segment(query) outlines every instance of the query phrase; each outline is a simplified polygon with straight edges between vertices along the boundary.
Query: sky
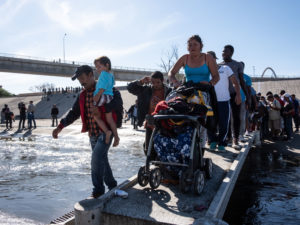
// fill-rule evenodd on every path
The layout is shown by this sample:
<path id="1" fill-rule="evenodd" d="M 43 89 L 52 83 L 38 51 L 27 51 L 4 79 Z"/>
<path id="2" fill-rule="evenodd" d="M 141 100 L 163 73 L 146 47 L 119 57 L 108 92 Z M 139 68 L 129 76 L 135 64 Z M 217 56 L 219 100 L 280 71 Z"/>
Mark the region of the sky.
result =
<path id="1" fill-rule="evenodd" d="M 136 0 L 81 0 L 0 0 L 0 55 L 9 54 L 34 57 L 42 59 L 55 60 L 63 59 L 63 53 L 65 49 L 65 60 L 70 61 L 92 63 L 95 58 L 105 54 L 111 59 L 113 66 L 132 67 L 151 69 L 160 69 L 161 58 L 166 59 L 166 54 L 174 45 L 178 47 L 179 56 L 187 53 L 187 39 L 196 33 L 202 38 L 204 45 L 203 52 L 214 50 L 221 62 L 223 46 L 230 43 L 236 49 L 232 59 L 245 62 L 245 74 L 260 76 L 266 67 L 272 67 L 279 76 L 300 76 L 300 38 L 300 1 L 296 0 L 205 0 L 189 0 L 185 1 L 169 0 L 154 0 L 150 1 Z M 65 86 L 78 86 L 79 84 L 67 78 L 58 78 L 42 76 L 7 73 L 0 73 L 0 85 L 14 94 L 30 92 L 30 87 L 46 82 L 53 83 L 58 87 Z M 266 76 L 271 76 L 271 72 L 267 71 Z"/>

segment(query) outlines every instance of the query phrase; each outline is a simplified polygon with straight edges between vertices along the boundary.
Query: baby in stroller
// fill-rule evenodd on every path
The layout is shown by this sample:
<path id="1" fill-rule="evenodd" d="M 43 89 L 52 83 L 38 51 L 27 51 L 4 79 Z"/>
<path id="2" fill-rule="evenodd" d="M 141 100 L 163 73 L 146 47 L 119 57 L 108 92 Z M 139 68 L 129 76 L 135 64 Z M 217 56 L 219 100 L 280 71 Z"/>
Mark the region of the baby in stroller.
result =
<path id="1" fill-rule="evenodd" d="M 210 178 L 212 175 L 212 163 L 211 159 L 204 159 L 203 156 L 204 153 L 201 147 L 200 132 L 200 128 L 205 122 L 207 112 L 210 112 L 209 107 L 202 104 L 195 104 L 187 99 L 191 99 L 195 100 L 195 94 L 199 97 L 201 103 L 201 92 L 193 88 L 183 90 L 180 89 L 170 93 L 169 97 L 164 101 L 160 102 L 156 107 L 154 114 L 154 118 L 155 128 L 152 134 L 149 145 L 147 154 L 146 165 L 140 168 L 138 175 L 138 181 L 141 186 L 145 186 L 149 183 L 152 188 L 158 188 L 163 177 L 170 176 L 179 180 L 180 188 L 182 192 L 187 192 L 190 188 L 197 194 L 201 193 L 204 187 L 205 177 Z M 153 152 L 156 152 L 156 158 L 153 157 Z M 150 165 L 155 167 L 150 169 Z M 189 91 L 190 95 L 186 95 Z"/>

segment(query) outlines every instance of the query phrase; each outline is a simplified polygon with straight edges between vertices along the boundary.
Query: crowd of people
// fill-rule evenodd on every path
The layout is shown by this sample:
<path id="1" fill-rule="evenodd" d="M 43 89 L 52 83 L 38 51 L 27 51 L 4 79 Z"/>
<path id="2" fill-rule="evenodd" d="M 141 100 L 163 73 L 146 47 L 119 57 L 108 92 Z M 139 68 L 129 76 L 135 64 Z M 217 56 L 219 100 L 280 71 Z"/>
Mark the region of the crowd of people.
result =
<path id="1" fill-rule="evenodd" d="M 144 152 L 147 152 L 150 138 L 154 128 L 153 117 L 157 110 L 157 106 L 163 101 L 167 100 L 168 95 L 184 86 L 191 88 L 195 85 L 204 86 L 208 91 L 201 92 L 200 103 L 213 110 L 212 115 L 209 119 L 211 123 L 206 128 L 202 127 L 200 132 L 202 148 L 209 143 L 209 150 L 222 152 L 226 151 L 226 146 L 230 145 L 237 150 L 241 149 L 241 143 L 246 135 L 255 130 L 260 130 L 264 139 L 270 137 L 277 141 L 281 135 L 285 135 L 285 140 L 291 140 L 293 131 L 292 120 L 293 118 L 297 132 L 299 128 L 299 102 L 294 94 L 290 95 L 281 90 L 279 95 L 268 92 L 265 97 L 255 91 L 250 77 L 244 73 L 245 63 L 232 59 L 235 48 L 231 45 L 225 45 L 222 54 L 223 61 L 217 64 L 217 57 L 215 51 L 202 52 L 203 44 L 202 40 L 198 35 L 194 35 L 187 40 L 188 54 L 181 56 L 168 73 L 168 82 L 164 82 L 164 74 L 157 70 L 150 75 L 131 82 L 127 85 L 128 92 L 138 97 L 135 103 L 128 111 L 127 120 L 132 118 L 134 128 L 144 126 L 145 130 Z M 52 133 L 53 138 L 58 138 L 58 134 L 66 127 L 81 117 L 82 125 L 82 132 L 88 132 L 92 150 L 91 165 L 91 176 L 93 185 L 92 198 L 97 198 L 105 193 L 104 182 L 110 190 L 118 185 L 114 177 L 107 156 L 110 145 L 118 146 L 120 139 L 117 129 L 121 126 L 123 107 L 123 103 L 120 93 L 114 86 L 114 77 L 111 71 L 112 64 L 108 57 L 102 56 L 94 60 L 96 72 L 99 76 L 98 83 L 95 78 L 93 69 L 87 65 L 79 66 L 71 80 L 78 80 L 83 88 L 75 89 L 75 92 L 80 91 L 72 108 L 57 126 L 58 110 L 54 105 L 51 111 L 53 122 L 56 121 L 56 127 Z M 32 101 L 26 110 L 25 104 L 19 106 L 20 112 L 20 119 L 19 130 L 24 125 L 27 111 L 28 128 L 32 127 L 32 121 L 36 125 L 34 119 L 34 107 Z M 181 81 L 176 75 L 183 67 L 185 75 Z M 9 109 L 4 109 L 5 115 L 9 115 Z M 50 90 L 51 93 L 58 90 Z"/>
<path id="2" fill-rule="evenodd" d="M 19 120 L 18 131 L 24 130 L 26 129 L 36 129 L 37 125 L 36 124 L 35 115 L 36 107 L 33 103 L 33 101 L 29 101 L 27 108 L 24 102 L 20 102 L 18 103 L 19 115 Z M 7 104 L 5 104 L 1 111 L 1 124 L 6 124 L 6 129 L 8 130 L 13 128 L 13 122 L 15 122 L 15 115 L 9 108 Z M 59 110 L 55 104 L 54 104 L 51 109 L 52 126 L 54 127 L 54 122 L 56 122 L 56 126 L 58 125 L 58 121 L 57 119 L 59 112 Z M 26 128 L 25 124 L 27 118 L 27 128 Z"/>

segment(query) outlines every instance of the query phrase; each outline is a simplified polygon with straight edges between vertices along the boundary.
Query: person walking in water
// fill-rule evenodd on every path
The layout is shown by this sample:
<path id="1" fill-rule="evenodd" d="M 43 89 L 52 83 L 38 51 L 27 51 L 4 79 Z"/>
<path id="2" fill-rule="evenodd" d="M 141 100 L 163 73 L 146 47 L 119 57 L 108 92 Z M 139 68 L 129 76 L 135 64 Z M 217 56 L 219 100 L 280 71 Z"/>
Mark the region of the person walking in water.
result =
<path id="1" fill-rule="evenodd" d="M 52 134 L 53 138 L 58 138 L 58 134 L 62 131 L 63 128 L 71 124 L 80 117 L 82 121 L 82 132 L 88 132 L 92 150 L 91 163 L 91 174 L 93 189 L 91 196 L 93 198 L 97 198 L 105 193 L 105 189 L 104 182 L 110 190 L 117 186 L 117 182 L 114 177 L 108 160 L 108 151 L 112 141 L 112 135 L 110 138 L 109 143 L 106 143 L 106 138 L 105 134 L 98 125 L 93 114 L 93 112 L 99 109 L 93 104 L 93 96 L 96 86 L 96 82 L 94 77 L 93 70 L 90 66 L 84 65 L 79 67 L 78 67 L 71 80 L 77 79 L 84 88 L 80 93 L 75 102 L 72 108 L 68 113 L 65 118 L 62 119 L 57 127 L 53 130 Z M 114 88 L 114 97 L 122 98 L 118 90 Z M 116 114 L 113 110 L 112 113 L 113 119 L 116 120 Z M 106 121 L 105 115 L 101 118 L 105 123 Z M 100 108 L 104 112 L 104 108 Z"/>
<path id="2" fill-rule="evenodd" d="M 18 106 L 19 107 L 20 115 L 19 128 L 17 129 L 21 130 L 21 125 L 23 130 L 24 129 L 25 129 L 26 112 L 26 109 L 27 111 L 25 104 L 22 102 L 20 102 Z"/>
<path id="3" fill-rule="evenodd" d="M 107 110 L 109 108 L 104 106 L 110 103 L 113 99 L 113 95 L 114 77 L 110 72 L 111 68 L 111 62 L 109 58 L 105 56 L 103 56 L 94 60 L 94 62 L 96 69 L 99 74 L 99 78 L 96 85 L 96 89 L 94 92 L 94 105 L 99 107 L 103 106 L 105 107 L 105 117 L 110 129 L 108 128 L 106 124 L 101 118 L 101 111 L 96 111 L 94 115 L 96 121 L 100 128 L 104 131 L 106 138 L 106 144 L 108 144 L 110 140 L 112 133 L 114 137 L 114 141 L 113 145 L 114 147 L 118 145 L 120 139 L 118 135 L 117 128 L 116 124 L 112 117 L 112 112 Z"/>
<path id="4" fill-rule="evenodd" d="M 7 104 L 5 104 L 3 109 L 2 110 L 3 114 L 4 112 L 6 124 L 6 129 L 12 128 L 12 121 L 11 112 Z"/>
<path id="5" fill-rule="evenodd" d="M 32 129 L 32 121 L 34 125 L 34 129 L 36 128 L 36 124 L 35 117 L 34 112 L 35 114 L 35 106 L 33 105 L 33 101 L 28 102 L 30 103 L 28 107 L 27 113 L 29 114 L 27 115 L 28 121 L 28 129 Z"/>
<path id="6" fill-rule="evenodd" d="M 58 123 L 57 117 L 59 113 L 59 109 L 57 108 L 56 104 L 54 104 L 51 110 L 52 123 L 52 127 L 54 127 L 54 120 L 56 123 L 56 127 Z"/>

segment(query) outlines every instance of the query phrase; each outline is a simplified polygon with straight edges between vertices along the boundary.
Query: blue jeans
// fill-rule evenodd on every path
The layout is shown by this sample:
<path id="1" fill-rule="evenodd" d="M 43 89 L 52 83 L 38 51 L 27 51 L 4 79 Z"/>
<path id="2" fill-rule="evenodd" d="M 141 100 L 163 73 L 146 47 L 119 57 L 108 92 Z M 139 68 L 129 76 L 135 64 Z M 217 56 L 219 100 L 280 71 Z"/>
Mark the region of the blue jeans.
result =
<path id="1" fill-rule="evenodd" d="M 109 190 L 117 186 L 117 181 L 114 179 L 111 168 L 108 161 L 108 152 L 111 142 L 108 144 L 105 143 L 105 134 L 101 133 L 98 137 L 94 136 L 90 136 L 90 142 L 92 149 L 91 168 L 91 172 L 92 182 L 94 187 L 93 190 L 93 194 L 104 194 L 105 192 L 104 181 L 107 186 L 108 186 Z"/>
<path id="2" fill-rule="evenodd" d="M 28 117 L 27 115 L 28 121 L 28 129 L 31 129 L 32 127 L 32 121 L 34 124 L 34 128 L 36 128 L 36 124 L 35 120 L 34 113 L 28 113 Z"/>

